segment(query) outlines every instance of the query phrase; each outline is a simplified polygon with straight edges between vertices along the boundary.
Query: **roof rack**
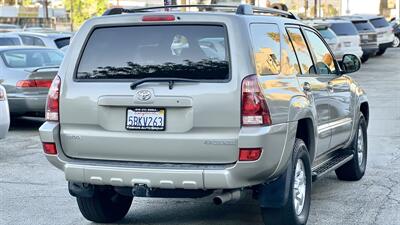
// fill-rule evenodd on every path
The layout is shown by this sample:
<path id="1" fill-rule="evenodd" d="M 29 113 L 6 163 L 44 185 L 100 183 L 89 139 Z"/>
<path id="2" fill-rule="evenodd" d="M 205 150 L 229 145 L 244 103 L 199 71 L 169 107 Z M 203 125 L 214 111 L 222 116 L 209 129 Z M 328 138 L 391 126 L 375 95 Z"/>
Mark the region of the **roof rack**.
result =
<path id="1" fill-rule="evenodd" d="M 103 14 L 103 16 L 120 14 L 127 13 L 153 12 L 153 10 L 162 9 L 186 8 L 201 8 L 207 11 L 211 11 L 217 8 L 222 8 L 227 9 L 234 12 L 239 15 L 243 15 L 266 14 L 270 14 L 297 20 L 299 20 L 299 18 L 293 14 L 293 13 L 276 9 L 270 8 L 257 7 L 247 4 L 240 4 L 239 6 L 229 5 L 177 5 L 159 6 L 155 7 L 137 8 L 130 9 L 120 8 L 113 8 L 106 10 Z"/>

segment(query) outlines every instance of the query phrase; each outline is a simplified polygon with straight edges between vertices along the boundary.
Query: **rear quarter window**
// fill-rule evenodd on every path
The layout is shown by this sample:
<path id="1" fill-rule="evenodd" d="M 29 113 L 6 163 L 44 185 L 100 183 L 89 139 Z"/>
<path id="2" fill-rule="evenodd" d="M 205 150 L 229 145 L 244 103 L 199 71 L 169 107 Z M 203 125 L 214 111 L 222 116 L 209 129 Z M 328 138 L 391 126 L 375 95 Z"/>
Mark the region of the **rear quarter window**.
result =
<path id="1" fill-rule="evenodd" d="M 268 75 L 279 74 L 281 69 L 280 63 L 281 59 L 280 33 L 277 24 L 252 24 L 250 25 L 252 39 L 253 51 L 257 74 L 264 75 Z"/>
<path id="2" fill-rule="evenodd" d="M 144 26 L 131 26 L 98 28 L 93 31 L 88 40 L 81 56 L 76 75 L 76 79 L 81 80 L 111 80 L 109 79 L 127 80 L 147 78 L 157 78 L 161 77 L 172 78 L 183 78 L 201 80 L 228 80 L 230 75 L 229 68 L 229 59 L 226 28 L 221 25 L 146 25 Z"/>
<path id="3" fill-rule="evenodd" d="M 55 39 L 54 41 L 57 47 L 58 48 L 60 49 L 70 44 L 70 38 L 68 37 L 64 38 Z"/>

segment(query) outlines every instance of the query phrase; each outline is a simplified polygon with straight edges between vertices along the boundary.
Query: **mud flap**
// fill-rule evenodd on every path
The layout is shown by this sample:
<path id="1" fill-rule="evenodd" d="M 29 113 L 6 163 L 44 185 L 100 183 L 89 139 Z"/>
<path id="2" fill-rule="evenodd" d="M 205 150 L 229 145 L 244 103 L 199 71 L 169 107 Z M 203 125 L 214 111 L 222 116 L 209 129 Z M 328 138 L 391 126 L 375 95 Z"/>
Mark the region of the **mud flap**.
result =
<path id="1" fill-rule="evenodd" d="M 81 183 L 68 182 L 68 187 L 70 195 L 71 195 L 75 197 L 84 197 L 89 198 L 93 196 L 94 194 L 94 186 L 89 184 Z"/>
<path id="2" fill-rule="evenodd" d="M 281 208 L 287 203 L 289 195 L 289 189 L 291 185 L 291 179 L 293 167 L 292 164 L 292 160 L 290 160 L 287 167 L 286 171 L 277 179 L 271 182 L 263 184 L 258 187 L 258 195 L 257 197 L 261 207 L 264 208 Z"/>

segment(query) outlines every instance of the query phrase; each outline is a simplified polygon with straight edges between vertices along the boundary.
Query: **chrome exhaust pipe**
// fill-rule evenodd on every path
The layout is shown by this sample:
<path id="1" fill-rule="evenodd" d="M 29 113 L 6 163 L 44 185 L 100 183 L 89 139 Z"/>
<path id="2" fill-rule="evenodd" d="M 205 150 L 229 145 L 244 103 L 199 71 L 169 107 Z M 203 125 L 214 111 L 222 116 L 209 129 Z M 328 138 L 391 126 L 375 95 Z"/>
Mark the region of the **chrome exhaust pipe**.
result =
<path id="1" fill-rule="evenodd" d="M 230 191 L 229 191 L 216 196 L 213 199 L 213 203 L 216 205 L 220 205 L 224 204 L 228 202 L 235 201 L 237 201 L 241 199 L 243 195 L 242 190 L 238 189 Z"/>

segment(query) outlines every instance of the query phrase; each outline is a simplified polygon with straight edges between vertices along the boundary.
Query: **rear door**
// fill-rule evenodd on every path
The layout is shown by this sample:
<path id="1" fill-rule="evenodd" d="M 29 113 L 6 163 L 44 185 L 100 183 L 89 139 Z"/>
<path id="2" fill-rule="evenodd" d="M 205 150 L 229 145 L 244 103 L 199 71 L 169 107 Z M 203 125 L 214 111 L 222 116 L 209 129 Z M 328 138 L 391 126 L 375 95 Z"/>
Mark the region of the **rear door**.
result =
<path id="1" fill-rule="evenodd" d="M 236 162 L 238 155 L 237 138 L 240 127 L 240 87 L 231 70 L 226 26 L 218 24 L 169 24 L 167 25 L 145 25 L 104 27 L 96 28 L 90 36 L 83 51 L 73 80 L 67 80 L 62 90 L 60 103 L 61 143 L 64 151 L 68 156 L 77 158 L 148 162 L 177 163 L 193 163 L 222 164 Z M 144 82 L 131 89 L 131 83 L 141 79 L 155 79 L 159 81 Z M 166 82 L 172 79 L 191 79 L 197 82 Z"/>

